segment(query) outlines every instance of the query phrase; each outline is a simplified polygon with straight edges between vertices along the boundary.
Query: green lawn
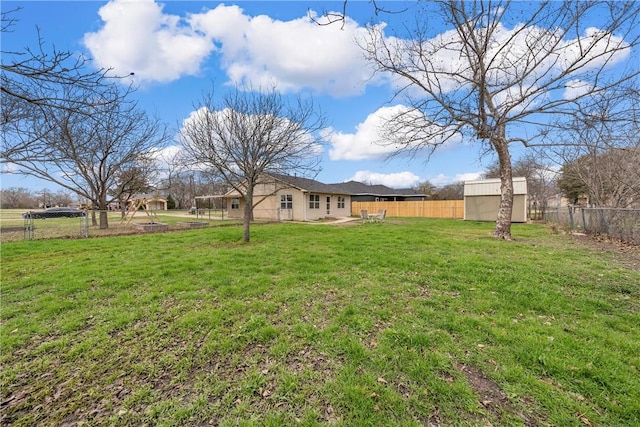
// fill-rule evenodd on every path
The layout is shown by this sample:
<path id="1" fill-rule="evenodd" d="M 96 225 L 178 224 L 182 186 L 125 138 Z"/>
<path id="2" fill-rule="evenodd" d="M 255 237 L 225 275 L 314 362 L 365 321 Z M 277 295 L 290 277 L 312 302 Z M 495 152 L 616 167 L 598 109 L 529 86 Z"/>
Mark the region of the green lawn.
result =
<path id="1" fill-rule="evenodd" d="M 105 238 L 14 242 L 2 244 L 1 361 L 0 387 L 3 425 L 179 425 L 465 425 L 640 426 L 640 271 L 623 267 L 613 254 L 593 251 L 539 225 L 513 225 L 514 243 L 492 239 L 493 224 L 443 220 L 390 218 L 386 223 L 341 225 L 275 224 L 252 226 L 252 243 L 242 244 L 240 226 Z"/>

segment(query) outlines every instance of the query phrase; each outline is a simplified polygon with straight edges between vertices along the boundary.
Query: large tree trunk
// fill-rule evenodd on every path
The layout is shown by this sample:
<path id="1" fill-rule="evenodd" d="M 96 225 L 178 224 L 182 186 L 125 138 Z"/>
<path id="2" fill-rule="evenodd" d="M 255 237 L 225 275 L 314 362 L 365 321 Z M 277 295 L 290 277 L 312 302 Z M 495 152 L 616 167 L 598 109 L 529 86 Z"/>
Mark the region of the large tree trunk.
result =
<path id="1" fill-rule="evenodd" d="M 106 210 L 102 209 L 100 210 L 99 219 L 99 224 L 100 222 L 99 228 L 102 229 L 108 229 L 108 213 Z"/>
<path id="2" fill-rule="evenodd" d="M 512 240 L 511 233 L 511 224 L 514 194 L 511 160 L 507 142 L 503 137 L 498 140 L 492 142 L 498 155 L 500 169 L 501 189 L 501 194 L 500 203 L 497 216 L 496 225 L 493 235 L 497 238 L 507 240 Z"/>
<path id="3" fill-rule="evenodd" d="M 98 207 L 99 211 L 99 228 L 102 229 L 108 229 L 108 204 L 106 198 L 106 196 L 102 197 L 102 195 L 99 199 Z"/>
<path id="4" fill-rule="evenodd" d="M 243 222 L 243 242 L 250 242 L 250 224 L 253 217 L 253 191 L 250 187 L 245 195 L 244 219 Z"/>

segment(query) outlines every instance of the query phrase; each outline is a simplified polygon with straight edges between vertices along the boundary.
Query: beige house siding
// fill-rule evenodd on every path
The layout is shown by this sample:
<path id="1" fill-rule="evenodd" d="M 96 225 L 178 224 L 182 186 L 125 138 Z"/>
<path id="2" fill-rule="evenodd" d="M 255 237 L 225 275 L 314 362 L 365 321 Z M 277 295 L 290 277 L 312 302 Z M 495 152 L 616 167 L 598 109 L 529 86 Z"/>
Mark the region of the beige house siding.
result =
<path id="1" fill-rule="evenodd" d="M 496 221 L 500 202 L 500 179 L 490 179 L 486 180 L 465 182 L 464 193 L 464 219 L 476 221 Z M 527 192 L 526 179 L 522 177 L 513 178 L 514 188 L 514 198 L 512 216 L 512 222 L 527 222 Z"/>
<path id="2" fill-rule="evenodd" d="M 347 217 L 351 215 L 351 203 L 350 196 L 324 193 L 315 193 L 311 192 L 309 193 L 305 193 L 306 217 L 304 220 L 316 220 L 328 217 Z M 310 209 L 310 199 L 311 195 L 318 195 L 320 200 L 319 209 Z M 344 197 L 344 208 L 338 208 L 338 197 Z"/>
<path id="3" fill-rule="evenodd" d="M 259 220 L 288 221 L 311 221 L 321 219 L 329 216 L 334 217 L 349 217 L 351 212 L 351 200 L 349 195 L 343 195 L 317 192 L 311 192 L 294 187 L 277 188 L 283 184 L 273 183 L 257 184 L 254 190 L 254 203 L 263 198 L 254 208 L 253 213 L 254 219 Z M 228 201 L 228 218 L 242 218 L 244 214 L 245 201 L 235 192 L 231 192 L 226 195 Z M 292 209 L 281 209 L 281 199 L 283 195 L 292 195 Z M 310 195 L 319 195 L 319 208 L 310 208 Z M 239 207 L 233 210 L 231 202 L 233 198 L 239 198 Z M 344 208 L 338 208 L 338 197 L 344 197 Z"/>
<path id="4" fill-rule="evenodd" d="M 137 206 L 140 206 L 149 211 L 167 210 L 167 200 L 163 198 L 157 197 L 137 196 L 132 198 L 129 202 L 130 207 L 133 208 Z"/>
<path id="5" fill-rule="evenodd" d="M 154 200 L 149 200 L 147 203 L 147 210 L 167 210 L 167 204 L 166 200 L 162 199 L 152 199 Z"/>

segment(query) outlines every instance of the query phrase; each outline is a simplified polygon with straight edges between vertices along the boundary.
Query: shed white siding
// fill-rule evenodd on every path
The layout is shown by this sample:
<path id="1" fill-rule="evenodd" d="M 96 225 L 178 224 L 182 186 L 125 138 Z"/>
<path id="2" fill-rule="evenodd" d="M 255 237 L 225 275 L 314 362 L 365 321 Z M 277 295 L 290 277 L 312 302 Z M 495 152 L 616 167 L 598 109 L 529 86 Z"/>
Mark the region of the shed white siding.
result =
<path id="1" fill-rule="evenodd" d="M 488 180 L 466 181 L 464 187 L 464 220 L 487 221 L 496 221 L 500 200 L 500 179 L 486 179 Z M 526 178 L 522 177 L 513 178 L 514 192 L 514 198 L 512 216 L 512 222 L 526 222 L 527 204 L 527 189 Z"/>

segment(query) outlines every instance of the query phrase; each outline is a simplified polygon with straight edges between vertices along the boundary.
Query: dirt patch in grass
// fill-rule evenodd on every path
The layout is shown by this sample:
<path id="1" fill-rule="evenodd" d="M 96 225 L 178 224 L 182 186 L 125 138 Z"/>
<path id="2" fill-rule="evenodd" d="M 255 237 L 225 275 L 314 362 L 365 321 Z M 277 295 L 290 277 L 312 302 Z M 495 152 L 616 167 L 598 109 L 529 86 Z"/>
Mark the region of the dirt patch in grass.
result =
<path id="1" fill-rule="evenodd" d="M 512 414 L 520 418 L 525 426 L 536 426 L 540 425 L 540 420 L 524 414 L 512 404 L 507 396 L 501 389 L 497 383 L 485 375 L 479 370 L 471 366 L 458 363 L 455 368 L 464 374 L 468 383 L 477 395 L 479 403 L 491 414 L 497 419 L 503 421 L 505 414 Z"/>
<path id="2" fill-rule="evenodd" d="M 591 235 L 583 233 L 577 233 L 573 232 L 566 235 L 577 244 L 590 249 L 594 251 L 611 254 L 615 256 L 617 262 L 626 267 L 636 271 L 640 271 L 640 246 L 625 242 L 610 237 L 605 235 Z"/>

